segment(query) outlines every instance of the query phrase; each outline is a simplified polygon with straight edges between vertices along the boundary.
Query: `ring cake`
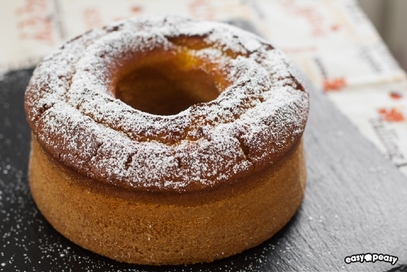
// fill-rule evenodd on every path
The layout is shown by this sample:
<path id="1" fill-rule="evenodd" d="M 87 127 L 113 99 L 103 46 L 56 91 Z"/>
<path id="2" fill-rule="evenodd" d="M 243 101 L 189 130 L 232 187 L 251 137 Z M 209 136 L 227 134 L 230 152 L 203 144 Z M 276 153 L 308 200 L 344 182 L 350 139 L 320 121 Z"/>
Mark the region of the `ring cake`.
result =
<path id="1" fill-rule="evenodd" d="M 284 56 L 266 41 L 252 34 L 226 24 L 191 20 L 178 17 L 144 17 L 119 22 L 86 33 L 68 42 L 37 66 L 26 92 L 25 108 L 29 125 L 32 131 L 32 145 L 29 167 L 29 180 L 32 196 L 40 211 L 56 230 L 75 243 L 89 250 L 122 262 L 157 265 L 208 262 L 235 254 L 257 245 L 271 237 L 287 223 L 299 207 L 304 193 L 306 176 L 301 140 L 308 114 L 309 103 L 307 94 Z"/>

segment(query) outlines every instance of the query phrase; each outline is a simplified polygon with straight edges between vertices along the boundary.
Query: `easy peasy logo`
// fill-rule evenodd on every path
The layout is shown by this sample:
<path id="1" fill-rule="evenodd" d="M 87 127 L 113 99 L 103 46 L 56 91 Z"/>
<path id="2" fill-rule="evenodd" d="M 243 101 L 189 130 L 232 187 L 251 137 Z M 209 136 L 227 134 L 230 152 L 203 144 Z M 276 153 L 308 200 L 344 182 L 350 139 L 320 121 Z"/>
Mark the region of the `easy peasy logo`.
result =
<path id="1" fill-rule="evenodd" d="M 374 263 L 377 261 L 381 261 L 390 263 L 394 266 L 397 262 L 399 257 L 388 255 L 389 254 L 373 253 L 363 253 L 361 254 L 357 254 L 345 257 L 344 260 L 347 264 L 358 262 L 362 263 L 365 262 L 370 262 Z"/>

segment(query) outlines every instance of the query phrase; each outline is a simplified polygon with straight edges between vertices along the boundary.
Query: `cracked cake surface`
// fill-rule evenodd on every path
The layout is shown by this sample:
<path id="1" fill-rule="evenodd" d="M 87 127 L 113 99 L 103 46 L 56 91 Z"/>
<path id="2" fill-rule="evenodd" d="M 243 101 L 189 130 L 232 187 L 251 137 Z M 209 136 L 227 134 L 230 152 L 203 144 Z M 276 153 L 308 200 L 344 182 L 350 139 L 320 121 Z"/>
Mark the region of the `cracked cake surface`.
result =
<path id="1" fill-rule="evenodd" d="M 51 156 L 75 171 L 100 182 L 134 190 L 141 190 L 167 192 L 199 191 L 231 183 L 275 164 L 294 146 L 299 142 L 304 130 L 308 112 L 308 96 L 283 54 L 263 39 L 239 29 L 214 22 L 200 22 L 173 17 L 150 17 L 119 22 L 98 30 L 93 30 L 65 44 L 41 63 L 36 69 L 27 89 L 25 103 L 28 122 L 36 139 Z M 148 113 L 134 108 L 117 98 L 118 72 L 135 59 L 141 62 L 150 58 L 146 54 L 154 58 L 168 55 L 182 64 L 181 69 L 198 63 L 202 72 L 212 80 L 218 94 L 215 99 L 194 104 L 177 113 L 165 115 Z"/>

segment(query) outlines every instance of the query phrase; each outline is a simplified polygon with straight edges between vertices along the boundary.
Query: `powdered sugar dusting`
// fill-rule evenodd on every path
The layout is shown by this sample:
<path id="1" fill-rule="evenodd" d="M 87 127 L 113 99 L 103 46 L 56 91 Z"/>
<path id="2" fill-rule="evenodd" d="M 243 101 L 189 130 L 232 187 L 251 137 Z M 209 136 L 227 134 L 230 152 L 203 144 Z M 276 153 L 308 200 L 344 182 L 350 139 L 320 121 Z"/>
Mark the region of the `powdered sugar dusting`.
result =
<path id="1" fill-rule="evenodd" d="M 169 191 L 198 190 L 233 181 L 276 162 L 301 138 L 308 114 L 308 95 L 294 76 L 284 56 L 262 39 L 233 27 L 213 22 L 201 22 L 175 17 L 142 17 L 113 24 L 102 29 L 86 33 L 62 47 L 37 67 L 26 93 L 26 109 L 29 123 L 38 141 L 55 157 L 83 174 L 101 181 L 138 189 Z M 215 100 L 194 105 L 176 115 L 163 116 L 146 113 L 133 108 L 114 97 L 112 89 L 112 77 L 121 64 L 117 61 L 132 57 L 134 53 L 147 52 L 157 48 L 172 53 L 188 45 L 172 43 L 172 37 L 200 37 L 206 46 L 199 48 L 187 48 L 190 56 L 215 64 L 225 76 L 230 83 Z"/>

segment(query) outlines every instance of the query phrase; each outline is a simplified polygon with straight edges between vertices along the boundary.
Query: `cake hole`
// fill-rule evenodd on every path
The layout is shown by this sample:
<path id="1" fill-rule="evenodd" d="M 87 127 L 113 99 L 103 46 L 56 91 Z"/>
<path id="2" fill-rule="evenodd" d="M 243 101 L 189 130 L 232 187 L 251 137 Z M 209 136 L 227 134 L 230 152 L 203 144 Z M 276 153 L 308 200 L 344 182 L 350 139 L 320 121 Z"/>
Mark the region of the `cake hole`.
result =
<path id="1" fill-rule="evenodd" d="M 115 97 L 134 108 L 149 113 L 159 115 L 173 115 L 178 113 L 197 103 L 208 102 L 217 98 L 220 92 L 217 86 L 216 81 L 213 77 L 198 67 L 193 65 L 187 65 L 173 59 L 169 60 L 155 62 L 149 64 L 143 63 L 134 67 L 121 78 L 118 81 L 115 90 Z"/>

